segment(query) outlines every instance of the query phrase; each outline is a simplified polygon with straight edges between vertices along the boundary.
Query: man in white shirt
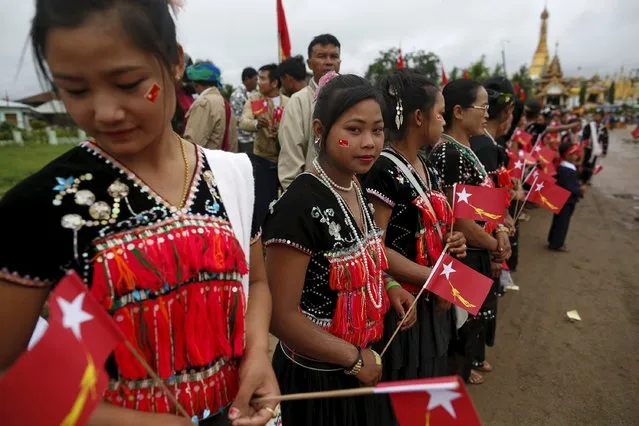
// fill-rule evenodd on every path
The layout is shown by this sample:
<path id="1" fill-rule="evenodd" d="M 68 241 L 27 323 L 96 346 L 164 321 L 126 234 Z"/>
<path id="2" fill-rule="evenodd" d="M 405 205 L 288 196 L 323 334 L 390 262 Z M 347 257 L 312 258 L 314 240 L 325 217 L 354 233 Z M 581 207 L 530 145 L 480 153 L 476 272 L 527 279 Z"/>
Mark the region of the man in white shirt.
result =
<path id="1" fill-rule="evenodd" d="M 308 86 L 293 95 L 285 110 L 279 130 L 279 141 L 281 148 L 278 164 L 278 174 L 280 183 L 284 190 L 301 173 L 310 165 L 315 156 L 313 144 L 315 137 L 312 130 L 312 117 L 315 94 L 319 80 L 322 76 L 330 71 L 339 72 L 341 61 L 340 56 L 341 46 L 337 38 L 329 34 L 322 34 L 314 38 L 309 45 L 308 50 L 309 57 L 307 64 L 314 74 Z"/>

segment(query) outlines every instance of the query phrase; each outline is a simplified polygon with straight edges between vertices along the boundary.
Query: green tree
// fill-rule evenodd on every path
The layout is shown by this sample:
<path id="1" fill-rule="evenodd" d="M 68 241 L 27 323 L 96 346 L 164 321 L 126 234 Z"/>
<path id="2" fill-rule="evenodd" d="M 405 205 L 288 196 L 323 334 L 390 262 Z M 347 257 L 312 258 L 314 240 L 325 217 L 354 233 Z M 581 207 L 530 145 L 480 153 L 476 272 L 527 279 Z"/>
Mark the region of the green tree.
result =
<path id="1" fill-rule="evenodd" d="M 523 64 L 515 74 L 514 73 L 511 80 L 513 84 L 518 83 L 520 87 L 524 92 L 527 100 L 533 97 L 533 89 L 534 87 L 533 82 L 529 75 L 527 65 Z"/>
<path id="2" fill-rule="evenodd" d="M 615 89 L 615 84 L 614 80 L 611 84 L 607 94 L 607 99 L 608 103 L 613 104 L 614 104 L 615 100 L 615 94 L 616 88 Z"/>
<path id="3" fill-rule="evenodd" d="M 426 52 L 423 50 L 417 50 L 419 51 L 408 53 L 405 57 L 406 62 L 409 67 L 420 71 L 425 74 L 428 78 L 434 82 L 440 81 L 440 60 L 438 56 L 432 52 Z"/>
<path id="4" fill-rule="evenodd" d="M 502 76 L 504 75 L 503 68 L 502 64 L 497 63 L 494 68 L 492 72 L 492 76 Z"/>
<path id="5" fill-rule="evenodd" d="M 397 62 L 399 55 L 399 49 L 395 48 L 392 48 L 387 50 L 379 52 L 379 56 L 375 59 L 373 63 L 369 65 L 368 69 L 364 77 L 374 84 L 384 77 L 392 74 L 396 70 Z"/>
<path id="6" fill-rule="evenodd" d="M 485 55 L 482 55 L 480 58 L 469 66 L 468 69 L 469 78 L 474 80 L 481 81 L 486 79 L 491 76 L 490 69 L 486 66 L 485 61 Z"/>
<path id="7" fill-rule="evenodd" d="M 579 100 L 579 105 L 581 106 L 585 105 L 586 101 L 587 88 L 587 84 L 585 80 L 582 80 L 580 85 Z"/>
<path id="8" fill-rule="evenodd" d="M 453 81 L 458 79 L 462 77 L 461 70 L 457 67 L 455 65 L 451 71 L 449 77 L 448 75 L 449 81 Z"/>
<path id="9" fill-rule="evenodd" d="M 225 84 L 224 87 L 220 91 L 223 96 L 224 97 L 228 100 L 229 100 L 234 90 L 234 86 L 230 84 Z"/>
<path id="10" fill-rule="evenodd" d="M 421 71 L 429 78 L 434 81 L 440 81 L 439 67 L 440 61 L 438 56 L 431 52 L 426 52 L 422 50 L 417 51 L 404 54 L 404 61 L 407 67 Z M 392 48 L 384 51 L 380 51 L 378 56 L 368 68 L 365 77 L 374 84 L 384 77 L 392 74 L 397 69 L 397 60 L 399 56 L 399 49 Z"/>

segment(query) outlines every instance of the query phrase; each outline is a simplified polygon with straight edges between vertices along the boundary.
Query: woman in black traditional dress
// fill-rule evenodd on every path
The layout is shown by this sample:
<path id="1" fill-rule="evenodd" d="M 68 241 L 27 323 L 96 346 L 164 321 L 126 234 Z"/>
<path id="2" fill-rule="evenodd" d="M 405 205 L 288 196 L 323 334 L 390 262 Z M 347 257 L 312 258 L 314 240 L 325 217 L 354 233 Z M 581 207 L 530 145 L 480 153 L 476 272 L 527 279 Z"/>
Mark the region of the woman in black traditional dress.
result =
<path id="1" fill-rule="evenodd" d="M 446 105 L 444 116 L 446 122 L 444 134 L 440 143 L 435 146 L 429 158 L 442 180 L 447 192 L 448 199 L 452 204 L 454 196 L 453 187 L 455 183 L 479 186 L 494 187 L 494 184 L 481 162 L 470 148 L 470 137 L 483 134 L 487 123 L 489 103 L 487 91 L 476 81 L 463 79 L 451 82 L 442 90 Z M 466 323 L 458 330 L 458 339 L 451 345 L 457 362 L 457 369 L 460 375 L 471 384 L 483 384 L 483 376 L 476 370 L 472 369 L 472 364 L 478 353 L 483 350 L 486 334 L 493 335 L 496 328 L 497 286 L 493 285 L 477 317 L 469 317 Z M 500 232 L 493 237 L 493 229 L 480 222 L 467 219 L 456 219 L 455 228 L 463 233 L 468 243 L 467 257 L 463 261 L 472 268 L 488 277 L 492 277 L 491 260 L 502 263 L 510 254 L 510 246 L 507 233 Z"/>
<path id="2" fill-rule="evenodd" d="M 281 340 L 274 353 L 273 365 L 283 393 L 289 393 L 343 389 L 376 384 L 381 377 L 381 358 L 369 346 L 383 336 L 383 319 L 389 303 L 384 284 L 385 254 L 381 231 L 376 225 L 364 193 L 354 175 L 366 173 L 380 154 L 384 140 L 384 124 L 381 105 L 383 101 L 376 90 L 364 79 L 351 75 L 337 76 L 320 88 L 314 112 L 313 128 L 317 138 L 319 153 L 312 170 L 299 175 L 273 207 L 264 225 L 268 278 L 273 294 L 274 305 L 271 330 Z M 323 426 L 328 425 L 360 426 L 382 424 L 380 397 L 361 397 L 357 398 L 321 399 L 282 403 L 283 425 Z"/>
<path id="3" fill-rule="evenodd" d="M 441 254 L 446 243 L 450 244 L 452 252 L 463 258 L 465 254 L 465 240 L 461 232 L 449 233 L 452 222 L 452 212 L 445 195 L 441 191 L 438 177 L 425 163 L 418 153 L 423 146 L 435 144 L 441 136 L 443 128 L 444 99 L 439 89 L 424 76 L 412 70 L 403 69 L 380 81 L 380 89 L 388 106 L 385 122 L 391 141 L 366 177 L 364 182 L 373 205 L 377 224 L 385 231 L 385 239 L 390 275 L 398 281 L 388 282 L 387 292 L 402 292 L 409 305 L 426 281 L 433 266 Z M 385 355 L 384 380 L 401 380 L 442 376 L 448 374 L 447 357 L 449 342 L 454 331 L 453 316 L 450 303 L 432 294 L 425 294 L 416 306 L 417 323 L 397 335 Z M 397 313 L 388 311 L 385 322 L 385 338 L 380 343 L 385 344 L 394 332 L 399 321 Z M 402 312 L 399 305 L 395 310 Z"/>

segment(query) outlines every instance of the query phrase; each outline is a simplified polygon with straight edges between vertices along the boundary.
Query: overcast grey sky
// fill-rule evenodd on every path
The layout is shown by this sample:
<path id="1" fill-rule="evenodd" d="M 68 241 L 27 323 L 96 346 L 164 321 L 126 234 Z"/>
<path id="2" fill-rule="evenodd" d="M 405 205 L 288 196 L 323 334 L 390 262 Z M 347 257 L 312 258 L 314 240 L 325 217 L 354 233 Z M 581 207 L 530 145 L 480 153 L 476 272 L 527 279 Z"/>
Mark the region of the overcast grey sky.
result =
<path id="1" fill-rule="evenodd" d="M 455 66 L 463 68 L 484 53 L 491 67 L 501 59 L 501 40 L 505 41 L 507 65 L 509 73 L 530 62 L 538 40 L 543 0 L 283 0 L 294 53 L 306 54 L 307 45 L 315 34 L 331 32 L 342 42 L 342 71 L 362 74 L 380 50 L 401 45 L 405 52 L 420 49 L 437 53 L 448 72 Z M 576 75 L 580 66 L 582 75 L 616 73 L 622 65 L 627 69 L 639 68 L 639 0 L 548 0 L 549 20 L 548 41 L 552 56 L 555 50 L 555 42 L 559 42 L 559 54 L 565 75 Z M 238 84 L 243 66 L 258 67 L 277 59 L 276 17 L 275 0 L 186 0 L 186 8 L 178 15 L 179 38 L 188 53 L 195 58 L 211 59 L 221 67 L 225 82 Z M 25 43 L 34 7 L 34 0 L 0 0 L 0 98 L 7 94 L 13 99 L 36 93 L 40 90 L 29 49 L 23 68 L 15 79 L 21 52 Z"/>

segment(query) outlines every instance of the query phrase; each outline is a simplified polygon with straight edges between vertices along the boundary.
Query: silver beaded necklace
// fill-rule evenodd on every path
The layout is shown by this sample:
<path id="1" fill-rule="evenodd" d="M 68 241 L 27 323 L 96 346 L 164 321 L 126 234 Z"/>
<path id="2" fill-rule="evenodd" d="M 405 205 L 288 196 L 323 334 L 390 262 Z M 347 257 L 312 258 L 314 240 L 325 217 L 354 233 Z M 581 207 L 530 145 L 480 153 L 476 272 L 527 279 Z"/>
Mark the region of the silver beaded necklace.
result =
<path id="1" fill-rule="evenodd" d="M 318 172 L 320 179 L 329 189 L 336 199 L 341 209 L 347 225 L 355 237 L 358 251 L 362 254 L 363 260 L 367 256 L 365 243 L 369 227 L 374 229 L 374 222 L 366 206 L 362 192 L 359 186 L 355 186 L 353 181 L 351 181 L 351 189 L 345 189 L 347 192 L 355 187 L 359 205 L 364 215 L 364 229 L 363 238 L 360 238 L 357 226 L 351 219 L 347 204 L 343 198 L 334 188 L 341 189 L 326 174 L 315 158 L 313 164 Z M 376 309 L 380 309 L 383 304 L 383 275 L 381 269 L 377 271 L 377 282 L 376 295 L 374 295 L 369 281 L 366 286 L 368 296 L 371 302 Z M 375 249 L 379 263 L 382 258 L 382 248 L 378 237 L 375 240 Z M 369 271 L 368 261 L 363 263 L 366 270 L 366 274 L 369 278 L 376 271 Z"/>
<path id="2" fill-rule="evenodd" d="M 348 192 L 352 190 L 354 186 L 354 180 L 351 180 L 349 187 L 341 186 L 337 184 L 327 175 L 323 169 L 319 164 L 317 157 L 312 163 L 322 178 L 326 181 L 333 187 L 339 190 L 344 192 Z"/>

